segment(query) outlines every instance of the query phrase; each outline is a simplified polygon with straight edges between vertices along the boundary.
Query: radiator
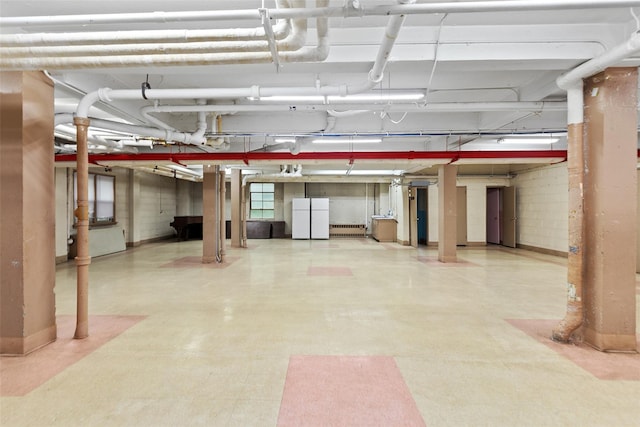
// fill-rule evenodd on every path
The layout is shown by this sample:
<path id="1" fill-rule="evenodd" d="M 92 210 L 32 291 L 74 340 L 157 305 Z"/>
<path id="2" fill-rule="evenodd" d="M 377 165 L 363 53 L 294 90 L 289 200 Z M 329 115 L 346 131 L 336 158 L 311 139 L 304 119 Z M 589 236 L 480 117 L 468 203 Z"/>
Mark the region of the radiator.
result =
<path id="1" fill-rule="evenodd" d="M 330 224 L 330 237 L 366 237 L 366 224 Z"/>

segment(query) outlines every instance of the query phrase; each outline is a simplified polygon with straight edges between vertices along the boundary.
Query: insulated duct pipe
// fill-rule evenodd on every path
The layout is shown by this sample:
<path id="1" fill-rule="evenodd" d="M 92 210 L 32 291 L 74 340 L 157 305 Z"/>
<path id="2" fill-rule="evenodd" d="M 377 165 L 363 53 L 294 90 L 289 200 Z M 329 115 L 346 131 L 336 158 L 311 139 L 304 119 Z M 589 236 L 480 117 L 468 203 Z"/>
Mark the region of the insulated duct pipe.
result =
<path id="1" fill-rule="evenodd" d="M 131 45 L 120 50 L 120 45 L 113 45 L 97 48 L 93 46 L 86 47 L 80 46 L 70 48 L 71 55 L 65 55 L 66 48 L 47 47 L 39 48 L 5 48 L 0 51 L 0 68 L 15 69 L 65 69 L 84 68 L 178 65 L 178 66 L 228 64 L 287 62 L 322 61 L 328 56 L 329 49 L 328 34 L 328 17 L 319 17 L 317 21 L 318 44 L 316 48 L 301 49 L 305 43 L 307 31 L 307 20 L 298 18 L 293 20 L 293 30 L 284 41 L 276 41 L 277 49 L 295 51 L 279 53 L 277 58 L 273 57 L 270 42 L 244 42 L 208 43 L 152 46 L 144 45 Z M 295 4 L 304 5 L 304 0 L 294 0 Z M 33 56 L 39 52 L 50 56 Z M 327 0 L 317 0 L 320 5 Z M 12 58 L 13 54 L 22 56 Z M 93 54 L 97 50 L 97 56 Z"/>
<path id="2" fill-rule="evenodd" d="M 0 46 L 5 47 L 33 46 L 78 45 L 86 45 L 90 44 L 99 45 L 138 43 L 176 43 L 224 41 L 241 41 L 264 40 L 266 36 L 264 26 L 252 28 L 220 29 L 190 30 L 141 30 L 65 33 L 0 34 Z M 285 38 L 289 33 L 291 28 L 289 20 L 281 19 L 272 28 L 273 37 L 277 40 Z M 276 0 L 278 8 L 290 7 L 287 0 Z M 49 20 L 35 25 L 40 26 L 50 25 L 53 21 Z M 5 26 L 4 20 L 8 18 L 0 18 L 1 25 Z M 162 21 L 163 25 L 172 19 Z M 48 16 L 54 19 L 59 17 Z M 12 19 L 19 20 L 20 18 L 9 18 Z"/>
<path id="3" fill-rule="evenodd" d="M 598 73 L 611 66 L 615 65 L 624 59 L 640 50 L 640 33 L 636 32 L 625 42 L 581 65 L 561 76 L 557 80 L 558 87 L 567 91 L 568 109 L 568 151 L 567 149 L 569 188 L 569 240 L 567 284 L 567 306 L 565 316 L 552 332 L 552 340 L 569 343 L 572 333 L 582 325 L 584 309 L 583 296 L 584 268 L 584 192 L 583 194 L 585 165 L 584 158 L 584 106 L 583 79 Z"/>
<path id="4" fill-rule="evenodd" d="M 104 129 L 123 132 L 145 136 L 164 140 L 196 145 L 202 145 L 206 143 L 206 138 L 203 137 L 206 130 L 206 120 L 199 120 L 198 129 L 195 133 L 187 133 L 170 130 L 164 130 L 151 127 L 147 127 L 111 121 L 102 119 L 90 118 L 90 125 L 96 127 Z M 55 115 L 55 125 L 63 124 L 73 122 L 73 115 L 66 113 Z M 200 113 L 205 115 L 205 112 Z"/>
<path id="5" fill-rule="evenodd" d="M 355 2 L 348 6 L 340 7 L 267 9 L 269 16 L 274 19 L 314 18 L 319 17 L 351 17 L 451 13 L 503 12 L 515 11 L 564 10 L 639 7 L 638 0 L 527 0 L 512 0 L 488 1 L 433 2 L 416 4 L 384 5 L 367 7 Z M 59 26 L 129 23 L 134 24 L 150 23 L 223 21 L 234 20 L 261 20 L 261 13 L 259 9 L 250 10 L 218 10 L 140 13 L 67 15 L 53 16 L 7 17 L 0 18 L 0 27 Z M 400 3 L 414 3 L 405 1 Z"/>
<path id="6" fill-rule="evenodd" d="M 359 84 L 353 85 L 306 87 L 272 87 L 262 88 L 258 86 L 253 86 L 248 88 L 158 89 L 147 89 L 145 93 L 146 99 L 206 99 L 259 97 L 263 96 L 286 95 L 332 95 L 343 96 L 362 92 L 373 88 L 381 79 L 397 35 L 404 21 L 404 16 L 395 16 L 390 19 L 386 29 L 385 37 L 380 47 L 375 61 L 366 81 Z M 113 90 L 109 88 L 102 88 L 88 94 L 79 102 L 76 112 L 77 117 L 87 117 L 89 109 L 95 102 L 102 101 L 107 102 L 117 99 L 121 100 L 142 99 L 142 92 L 138 90 Z"/>

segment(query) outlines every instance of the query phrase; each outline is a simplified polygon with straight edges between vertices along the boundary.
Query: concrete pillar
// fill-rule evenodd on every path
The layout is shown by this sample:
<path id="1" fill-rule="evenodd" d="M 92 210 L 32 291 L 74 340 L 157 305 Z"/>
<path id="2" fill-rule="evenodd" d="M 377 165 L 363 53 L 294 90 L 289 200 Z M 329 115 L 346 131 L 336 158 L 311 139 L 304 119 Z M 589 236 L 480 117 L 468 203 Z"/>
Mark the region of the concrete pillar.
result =
<path id="1" fill-rule="evenodd" d="M 637 347 L 636 338 L 636 298 L 635 291 L 637 180 L 637 68 L 612 68 L 585 80 L 585 166 L 584 230 L 585 240 L 584 318 L 583 329 L 584 340 L 595 348 L 605 351 L 635 351 Z"/>
<path id="2" fill-rule="evenodd" d="M 457 224 L 457 188 L 456 184 L 457 172 L 457 166 L 453 165 L 440 165 L 438 172 L 438 208 L 439 212 L 438 219 L 438 258 L 440 262 L 457 262 L 456 248 L 457 238 L 456 234 Z"/>
<path id="3" fill-rule="evenodd" d="M 128 204 L 129 210 L 128 227 L 127 246 L 135 247 L 141 245 L 141 224 L 142 220 L 141 215 L 141 206 L 140 173 L 133 170 L 128 170 Z"/>
<path id="4" fill-rule="evenodd" d="M 54 119 L 54 85 L 42 72 L 0 72 L 0 114 L 2 121 L 0 128 L 0 202 L 2 217 L 0 224 L 0 353 L 24 355 L 56 339 L 55 300 L 54 294 L 55 276 L 55 200 L 53 135 Z"/>
<path id="5" fill-rule="evenodd" d="M 241 247 L 241 197 L 242 183 L 241 170 L 237 169 L 233 169 L 231 175 L 231 246 L 237 248 Z"/>
<path id="6" fill-rule="evenodd" d="M 204 165 L 203 182 L 203 263 L 216 262 L 217 250 L 216 240 L 219 228 L 219 224 L 216 221 L 216 211 L 219 201 L 219 197 L 216 191 L 216 183 L 219 177 L 215 167 L 210 165 Z"/>

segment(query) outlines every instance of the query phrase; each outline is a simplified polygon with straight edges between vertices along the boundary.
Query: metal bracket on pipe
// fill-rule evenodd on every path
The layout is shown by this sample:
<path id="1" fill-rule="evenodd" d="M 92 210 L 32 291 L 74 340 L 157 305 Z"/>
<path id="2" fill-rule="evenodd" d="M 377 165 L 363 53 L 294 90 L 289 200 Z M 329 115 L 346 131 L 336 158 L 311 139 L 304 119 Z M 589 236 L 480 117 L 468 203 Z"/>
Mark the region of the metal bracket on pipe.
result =
<path id="1" fill-rule="evenodd" d="M 280 71 L 280 63 L 278 55 L 276 42 L 275 37 L 269 16 L 268 9 L 264 8 L 260 8 L 259 11 L 267 40 L 270 49 L 274 64 L 276 67 L 276 71 Z"/>

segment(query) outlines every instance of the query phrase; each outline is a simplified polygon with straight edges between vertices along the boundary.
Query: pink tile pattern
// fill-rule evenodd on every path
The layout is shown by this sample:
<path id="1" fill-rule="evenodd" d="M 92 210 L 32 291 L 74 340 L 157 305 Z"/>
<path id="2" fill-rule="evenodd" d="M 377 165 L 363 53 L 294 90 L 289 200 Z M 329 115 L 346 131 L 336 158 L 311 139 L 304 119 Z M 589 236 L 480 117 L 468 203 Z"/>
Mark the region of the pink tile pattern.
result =
<path id="1" fill-rule="evenodd" d="M 2 357 L 0 361 L 0 396 L 23 396 L 40 386 L 53 377 L 102 346 L 142 320 L 147 316 L 119 316 L 101 315 L 89 316 L 89 337 L 81 340 L 74 340 L 73 336 L 75 329 L 75 316 L 69 315 L 60 315 L 56 317 L 58 337 L 56 341 L 37 350 L 25 356 Z"/>
<path id="2" fill-rule="evenodd" d="M 188 256 L 186 257 L 178 258 L 170 262 L 164 264 L 159 267 L 164 268 L 206 268 L 223 269 L 229 266 L 240 258 L 236 256 L 227 256 L 223 257 L 223 262 L 221 263 L 214 262 L 210 263 L 202 263 L 202 256 Z"/>
<path id="3" fill-rule="evenodd" d="M 298 426 L 347 426 L 351 427 L 396 426 L 425 426 L 425 423 L 405 382 L 393 358 L 386 356 L 291 356 L 289 363 L 277 425 L 281 427 Z"/>
<path id="4" fill-rule="evenodd" d="M 310 266 L 307 271 L 307 276 L 352 276 L 353 274 L 351 269 L 347 267 L 338 267 L 316 266 Z"/>
<path id="5" fill-rule="evenodd" d="M 616 353 L 601 352 L 583 343 L 564 344 L 555 342 L 550 339 L 552 329 L 558 324 L 559 320 L 513 319 L 506 319 L 507 322 L 574 363 L 597 378 L 603 380 L 615 380 L 640 381 L 640 354 Z M 640 342 L 640 334 L 637 341 Z"/>

